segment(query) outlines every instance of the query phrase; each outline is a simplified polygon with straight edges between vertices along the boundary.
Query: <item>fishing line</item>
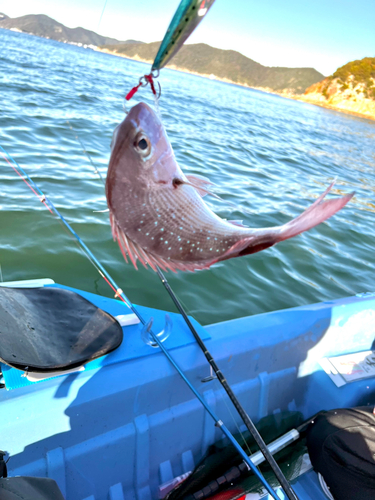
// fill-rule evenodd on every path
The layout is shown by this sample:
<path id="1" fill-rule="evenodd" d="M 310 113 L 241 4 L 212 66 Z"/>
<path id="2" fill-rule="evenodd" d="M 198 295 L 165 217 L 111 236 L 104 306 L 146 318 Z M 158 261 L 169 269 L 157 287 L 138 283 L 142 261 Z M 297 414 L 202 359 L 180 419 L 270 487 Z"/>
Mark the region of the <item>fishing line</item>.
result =
<path id="1" fill-rule="evenodd" d="M 79 137 L 77 133 L 71 124 L 69 120 L 66 120 L 66 122 L 69 126 L 70 128 L 73 132 L 75 136 L 75 137 L 80 144 L 84 152 L 88 158 L 93 168 L 100 178 L 104 185 L 104 180 L 101 173 L 95 165 L 90 155 L 86 149 L 83 143 Z"/>
<path id="2" fill-rule="evenodd" d="M 10 155 L 0 145 L 0 150 L 6 154 L 1 154 L 7 162 L 18 174 L 22 178 L 21 174 L 16 170 L 18 169 L 27 180 L 23 179 L 28 186 L 47 207 L 50 211 L 58 216 L 67 228 L 74 236 L 90 258 L 90 262 L 95 261 L 95 266 L 99 272 L 112 289 L 116 291 L 115 298 L 119 297 L 139 319 L 142 324 L 146 327 L 153 340 L 163 352 L 178 373 L 215 422 L 215 425 L 220 428 L 225 435 L 236 449 L 244 461 L 258 478 L 272 497 L 276 500 L 280 500 L 276 493 L 257 469 L 248 456 L 221 420 L 215 414 L 184 374 L 181 369 L 157 336 L 153 333 L 149 320 L 148 324 L 134 305 L 130 301 L 104 268 L 92 253 L 79 236 L 60 213 L 49 198 L 42 192 L 36 184 Z"/>
<path id="3" fill-rule="evenodd" d="M 237 422 L 225 397 L 222 393 L 218 384 L 218 381 L 215 377 L 214 382 L 214 383 L 216 387 L 216 392 L 223 402 L 227 409 L 229 414 L 234 422 L 237 429 L 243 441 L 243 443 L 247 450 L 249 457 L 253 454 L 246 440 L 244 435 L 241 430 L 239 425 Z"/>
<path id="4" fill-rule="evenodd" d="M 105 0 L 105 1 L 101 14 L 98 25 L 97 30 L 98 32 L 102 19 L 107 3 L 108 0 Z"/>

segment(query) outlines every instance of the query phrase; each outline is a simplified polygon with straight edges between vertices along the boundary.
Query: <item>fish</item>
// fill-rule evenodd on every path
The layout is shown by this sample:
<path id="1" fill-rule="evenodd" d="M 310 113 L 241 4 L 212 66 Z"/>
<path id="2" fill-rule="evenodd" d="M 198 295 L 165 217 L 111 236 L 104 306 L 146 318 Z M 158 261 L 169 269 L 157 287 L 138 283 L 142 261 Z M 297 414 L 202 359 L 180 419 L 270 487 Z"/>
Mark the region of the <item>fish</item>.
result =
<path id="1" fill-rule="evenodd" d="M 352 199 L 354 193 L 324 201 L 325 196 L 332 190 L 333 182 L 301 215 L 281 226 L 254 229 L 244 226 L 241 221 L 230 221 L 222 219 L 210 209 L 203 198 L 210 193 L 212 186 L 209 180 L 203 176 L 185 175 L 178 164 L 162 123 L 157 114 L 146 104 L 142 102 L 134 106 L 114 131 L 106 183 L 106 195 L 113 238 L 117 242 L 126 261 L 130 260 L 137 270 L 137 262 L 156 271 L 158 266 L 165 271 L 195 271 L 208 268 L 218 262 L 259 252 L 310 229 L 323 222 L 343 208 Z"/>

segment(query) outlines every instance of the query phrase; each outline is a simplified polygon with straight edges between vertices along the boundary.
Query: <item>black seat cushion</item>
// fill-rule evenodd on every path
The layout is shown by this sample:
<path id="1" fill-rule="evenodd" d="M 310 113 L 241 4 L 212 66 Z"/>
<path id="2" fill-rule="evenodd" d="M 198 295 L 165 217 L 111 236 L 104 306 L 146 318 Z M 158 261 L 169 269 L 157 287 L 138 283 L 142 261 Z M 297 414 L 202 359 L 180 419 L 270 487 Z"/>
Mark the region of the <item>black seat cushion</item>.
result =
<path id="1" fill-rule="evenodd" d="M 73 291 L 53 287 L 31 288 L 10 288 L 0 287 L 0 361 L 18 369 L 39 372 L 48 372 L 72 369 L 110 352 L 115 349 L 121 344 L 123 337 L 122 328 L 116 319 Z"/>
<path id="2" fill-rule="evenodd" d="M 23 477 L 11 477 L 13 478 L 0 479 L 0 500 L 65 500 L 55 481 L 47 478 Z"/>
<path id="3" fill-rule="evenodd" d="M 307 442 L 310 458 L 315 470 L 323 476 L 335 500 L 366 500 L 375 499 L 375 423 L 374 406 L 369 407 L 360 407 L 348 409 L 340 409 L 332 410 L 318 416 L 308 430 Z"/>

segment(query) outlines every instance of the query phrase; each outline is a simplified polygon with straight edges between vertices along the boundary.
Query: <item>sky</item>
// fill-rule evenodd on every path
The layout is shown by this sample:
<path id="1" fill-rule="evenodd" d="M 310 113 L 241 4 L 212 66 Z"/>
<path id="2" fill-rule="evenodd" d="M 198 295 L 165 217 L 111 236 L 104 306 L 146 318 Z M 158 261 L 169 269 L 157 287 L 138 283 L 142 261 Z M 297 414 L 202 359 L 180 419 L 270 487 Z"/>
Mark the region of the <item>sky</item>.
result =
<path id="1" fill-rule="evenodd" d="M 352 60 L 375 56 L 375 0 L 315 0 L 311 3 L 300 0 L 216 0 L 209 13 L 189 39 L 188 43 L 206 43 L 221 49 L 233 49 L 266 66 L 313 67 L 326 76 L 331 74 L 339 67 Z M 150 42 L 162 39 L 180 0 L 0 0 L 0 11 L 11 17 L 16 17 L 28 14 L 45 14 L 71 28 L 79 26 L 120 40 L 133 39 Z"/>

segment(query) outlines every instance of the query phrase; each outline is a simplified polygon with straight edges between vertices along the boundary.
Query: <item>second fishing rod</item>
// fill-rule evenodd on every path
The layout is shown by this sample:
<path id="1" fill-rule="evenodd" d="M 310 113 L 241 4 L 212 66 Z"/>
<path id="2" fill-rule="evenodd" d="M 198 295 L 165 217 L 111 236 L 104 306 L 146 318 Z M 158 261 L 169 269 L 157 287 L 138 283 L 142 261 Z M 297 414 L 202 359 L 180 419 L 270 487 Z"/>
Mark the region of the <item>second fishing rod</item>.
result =
<path id="1" fill-rule="evenodd" d="M 274 500 L 279 500 L 277 494 L 258 470 L 249 457 L 241 447 L 222 420 L 218 418 L 203 398 L 194 387 L 185 375 L 177 363 L 152 329 L 152 319 L 147 322 L 113 279 L 63 216 L 57 209 L 51 200 L 41 191 L 39 187 L 11 156 L 0 145 L 0 153 L 12 169 L 16 172 L 29 188 L 34 193 L 50 212 L 58 217 L 71 234 L 78 242 L 91 262 L 100 274 L 116 293 L 115 297 L 119 297 L 138 318 L 153 341 L 158 346 L 205 409 L 214 421 L 216 426 L 219 427 L 224 434 L 230 441 L 249 468 L 255 474 Z"/>

